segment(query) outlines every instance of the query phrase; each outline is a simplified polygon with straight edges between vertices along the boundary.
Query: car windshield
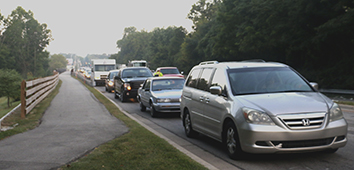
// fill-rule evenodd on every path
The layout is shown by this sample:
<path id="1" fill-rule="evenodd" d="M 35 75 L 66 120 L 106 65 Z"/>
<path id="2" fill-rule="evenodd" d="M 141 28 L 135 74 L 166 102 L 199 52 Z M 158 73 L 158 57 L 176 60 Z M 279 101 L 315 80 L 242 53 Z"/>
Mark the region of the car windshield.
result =
<path id="1" fill-rule="evenodd" d="M 182 90 L 185 80 L 183 79 L 164 79 L 160 80 L 154 80 L 152 84 L 152 90 L 154 91 L 167 90 L 178 89 Z"/>
<path id="2" fill-rule="evenodd" d="M 109 79 L 113 79 L 114 77 L 118 75 L 118 71 L 113 71 L 115 72 L 111 72 Z"/>
<path id="3" fill-rule="evenodd" d="M 180 74 L 178 70 L 179 69 L 173 68 L 171 69 L 162 69 L 159 71 L 163 74 Z"/>
<path id="4" fill-rule="evenodd" d="M 149 69 L 145 69 L 141 68 L 143 69 L 125 69 L 122 74 L 122 78 L 126 78 L 141 77 L 152 77 L 152 74 L 150 70 Z"/>
<path id="5" fill-rule="evenodd" d="M 228 74 L 230 81 L 231 88 L 234 95 L 253 94 L 266 93 L 289 92 L 312 92 L 313 90 L 306 81 L 295 72 L 289 68 L 280 68 L 254 68 L 232 69 L 228 70 Z"/>

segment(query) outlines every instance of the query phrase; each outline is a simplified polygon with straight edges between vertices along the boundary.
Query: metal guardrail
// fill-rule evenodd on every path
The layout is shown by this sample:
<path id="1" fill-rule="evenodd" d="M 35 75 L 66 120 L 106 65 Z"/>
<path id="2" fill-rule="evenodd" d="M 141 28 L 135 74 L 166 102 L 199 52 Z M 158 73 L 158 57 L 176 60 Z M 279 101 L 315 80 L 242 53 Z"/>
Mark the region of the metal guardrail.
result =
<path id="1" fill-rule="evenodd" d="M 1 118 L 0 119 L 0 129 L 2 128 L 1 125 L 1 123 L 5 118 L 11 114 L 22 105 L 20 104 L 18 105 L 5 115 Z M 2 130 L 0 130 L 0 131 L 1 131 Z"/>

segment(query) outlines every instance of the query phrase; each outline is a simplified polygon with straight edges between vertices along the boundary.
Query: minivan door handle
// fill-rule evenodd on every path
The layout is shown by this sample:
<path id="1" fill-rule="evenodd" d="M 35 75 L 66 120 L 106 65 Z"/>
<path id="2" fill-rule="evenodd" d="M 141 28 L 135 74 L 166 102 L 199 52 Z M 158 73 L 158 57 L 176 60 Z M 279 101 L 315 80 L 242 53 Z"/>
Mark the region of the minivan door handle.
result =
<path id="1" fill-rule="evenodd" d="M 203 98 L 205 97 L 201 96 L 199 97 L 200 101 L 203 101 L 205 99 Z"/>

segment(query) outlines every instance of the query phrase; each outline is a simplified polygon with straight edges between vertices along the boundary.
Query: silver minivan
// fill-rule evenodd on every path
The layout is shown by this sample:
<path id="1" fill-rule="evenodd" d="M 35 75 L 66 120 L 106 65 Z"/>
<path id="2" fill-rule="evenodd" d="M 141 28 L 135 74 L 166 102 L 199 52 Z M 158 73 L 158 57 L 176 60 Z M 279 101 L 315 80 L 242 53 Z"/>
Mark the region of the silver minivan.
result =
<path id="1" fill-rule="evenodd" d="M 181 97 L 181 116 L 185 132 L 188 137 L 193 137 L 199 133 L 203 134 L 224 143 L 230 157 L 234 159 L 240 159 L 244 152 L 253 153 L 280 153 L 314 151 L 322 150 L 329 153 L 333 153 L 347 144 L 347 123 L 339 106 L 326 96 L 317 91 L 317 83 L 310 83 L 296 71 L 287 65 L 279 63 L 258 61 L 259 62 L 224 62 L 210 61 L 203 62 L 192 68 L 186 80 Z"/>

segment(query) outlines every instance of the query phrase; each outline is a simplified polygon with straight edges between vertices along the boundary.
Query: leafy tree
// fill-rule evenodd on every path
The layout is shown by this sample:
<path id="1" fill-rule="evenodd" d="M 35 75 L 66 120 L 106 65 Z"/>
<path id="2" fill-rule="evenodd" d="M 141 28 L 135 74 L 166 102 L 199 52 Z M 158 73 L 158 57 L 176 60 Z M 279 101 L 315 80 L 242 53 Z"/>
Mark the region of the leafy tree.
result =
<path id="1" fill-rule="evenodd" d="M 4 69 L 0 69 L 0 96 L 6 96 L 7 98 L 7 106 L 10 107 L 10 98 L 17 99 L 20 97 L 21 81 L 22 80 L 21 75 L 14 70 Z"/>
<path id="2" fill-rule="evenodd" d="M 66 68 L 67 62 L 66 58 L 63 55 L 59 54 L 55 54 L 50 57 L 49 66 L 49 70 L 53 71 L 54 70 L 63 69 L 61 68 Z"/>
<path id="3" fill-rule="evenodd" d="M 109 58 L 113 58 L 116 59 L 117 63 L 126 64 L 131 60 L 139 60 L 143 59 L 149 61 L 149 58 L 147 49 L 149 41 L 151 34 L 143 30 L 139 32 L 138 31 L 137 32 L 135 27 L 127 27 L 129 28 L 125 28 L 124 33 L 123 39 L 117 41 L 117 46 L 120 50 L 117 55 L 113 55 Z"/>
<path id="4" fill-rule="evenodd" d="M 232 0 L 214 1 L 213 4 L 206 5 L 206 1 L 200 0 L 193 7 L 189 15 L 195 25 L 195 32 L 191 33 L 183 44 L 182 53 L 183 54 L 182 61 L 188 61 L 194 57 L 194 60 L 205 60 L 216 59 L 220 61 L 237 60 L 260 58 L 270 61 L 277 61 L 287 63 L 298 70 L 311 80 L 319 82 L 325 88 L 346 88 L 351 89 L 354 87 L 350 83 L 354 82 L 352 77 L 353 67 L 349 64 L 354 62 L 353 52 L 354 34 L 352 31 L 354 27 L 353 13 L 354 1 L 350 0 L 340 0 L 336 1 L 326 0 L 290 0 L 286 1 L 272 0 L 254 0 L 250 1 L 242 0 Z"/>
<path id="5" fill-rule="evenodd" d="M 149 65 L 153 68 L 154 68 L 162 66 L 176 66 L 181 54 L 180 53 L 181 45 L 184 41 L 185 36 L 187 31 L 182 27 L 168 27 L 167 29 L 159 28 L 155 28 L 151 33 L 152 35 L 148 45 L 149 55 L 150 59 L 148 60 L 153 64 Z"/>
<path id="6" fill-rule="evenodd" d="M 30 73 L 37 77 L 39 76 L 43 76 L 47 73 L 44 71 L 48 69 L 43 66 L 46 66 L 48 61 L 49 53 L 45 51 L 46 47 L 52 39 L 51 36 L 51 31 L 48 29 L 46 24 L 39 24 L 37 20 L 34 19 L 32 11 L 26 11 L 21 7 L 17 7 L 4 21 L 5 30 L 2 35 L 2 40 L 3 44 L 0 48 L 1 51 L 7 50 L 6 54 L 6 58 L 7 62 L 11 62 L 15 61 L 14 69 L 21 73 L 24 78 L 26 78 L 28 73 Z M 7 48 L 2 47 L 3 45 Z"/>

